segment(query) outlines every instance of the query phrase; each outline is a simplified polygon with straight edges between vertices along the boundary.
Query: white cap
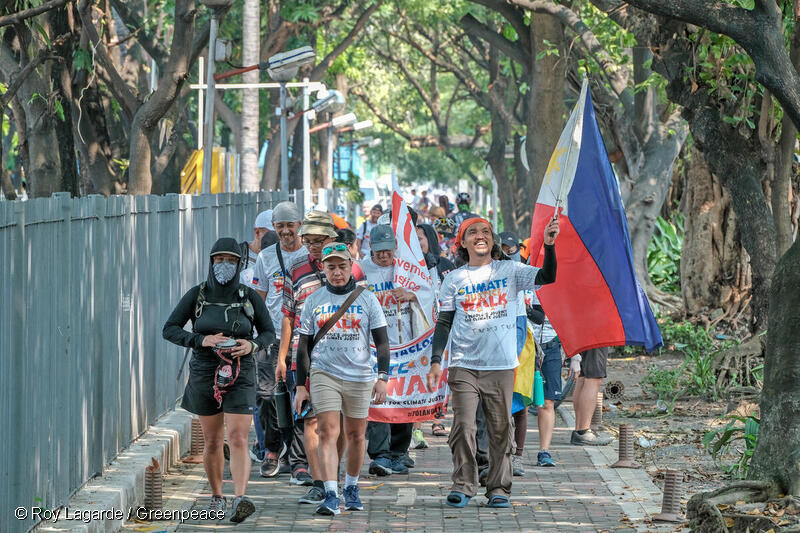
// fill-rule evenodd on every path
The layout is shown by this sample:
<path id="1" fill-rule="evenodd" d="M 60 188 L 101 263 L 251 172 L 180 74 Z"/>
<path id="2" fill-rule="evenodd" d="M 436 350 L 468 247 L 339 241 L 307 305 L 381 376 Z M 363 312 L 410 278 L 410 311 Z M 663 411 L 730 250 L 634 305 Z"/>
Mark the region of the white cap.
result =
<path id="1" fill-rule="evenodd" d="M 254 225 L 254 229 L 261 228 L 265 228 L 274 231 L 272 222 L 272 218 L 273 210 L 269 209 L 270 210 L 263 211 L 257 216 Z"/>

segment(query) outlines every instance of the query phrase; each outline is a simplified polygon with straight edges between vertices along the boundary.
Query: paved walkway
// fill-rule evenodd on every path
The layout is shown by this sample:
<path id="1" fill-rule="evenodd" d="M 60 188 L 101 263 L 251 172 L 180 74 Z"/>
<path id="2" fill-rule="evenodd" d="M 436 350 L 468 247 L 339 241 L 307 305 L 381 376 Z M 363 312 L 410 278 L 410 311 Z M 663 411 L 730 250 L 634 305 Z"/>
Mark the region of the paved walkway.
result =
<path id="1" fill-rule="evenodd" d="M 431 448 L 409 452 L 416 463 L 410 474 L 377 477 L 367 474 L 367 462 L 362 470 L 360 493 L 366 509 L 362 512 L 343 512 L 333 519 L 315 515 L 313 505 L 298 505 L 297 500 L 307 489 L 288 484 L 288 474 L 272 479 L 261 478 L 258 474 L 258 465 L 254 463 L 248 491 L 257 508 L 256 513 L 240 525 L 227 522 L 199 523 L 128 523 L 124 530 L 155 533 L 233 530 L 239 532 L 262 531 L 541 531 L 585 532 L 608 531 L 630 532 L 656 529 L 644 521 L 647 515 L 658 510 L 661 496 L 642 471 L 619 471 L 603 467 L 605 456 L 616 456 L 616 444 L 602 452 L 569 445 L 569 431 L 560 420 L 551 450 L 558 463 L 555 468 L 535 468 L 538 439 L 535 416 L 529 415 L 529 432 L 524 457 L 526 476 L 514 478 L 511 509 L 493 509 L 486 506 L 486 498 L 480 493 L 463 509 L 455 509 L 443 504 L 449 488 L 452 465 L 446 439 L 429 436 L 430 424 L 425 424 L 426 437 Z M 182 465 L 165 477 L 164 509 L 203 509 L 207 503 L 209 491 L 201 465 Z M 225 492 L 229 495 L 233 487 L 226 472 Z"/>

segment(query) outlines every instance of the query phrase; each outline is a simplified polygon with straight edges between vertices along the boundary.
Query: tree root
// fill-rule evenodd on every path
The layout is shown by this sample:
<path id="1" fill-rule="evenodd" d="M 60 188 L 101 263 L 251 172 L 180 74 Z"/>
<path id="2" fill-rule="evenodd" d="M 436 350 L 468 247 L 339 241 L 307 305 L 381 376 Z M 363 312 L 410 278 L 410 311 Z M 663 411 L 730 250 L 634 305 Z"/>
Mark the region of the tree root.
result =
<path id="1" fill-rule="evenodd" d="M 724 514 L 720 507 L 732 506 L 741 501 L 750 502 L 764 502 L 779 498 L 780 490 L 776 482 L 747 480 L 734 483 L 720 489 L 710 492 L 696 494 L 689 501 L 687 507 L 687 517 L 690 521 L 690 528 L 693 533 L 729 533 L 746 530 L 737 528 L 736 524 L 741 521 L 752 521 L 763 517 L 747 515 L 735 512 Z M 751 527 L 756 524 L 748 524 L 747 528 L 753 531 L 759 530 Z"/>
<path id="2" fill-rule="evenodd" d="M 716 376 L 716 383 L 717 391 L 720 392 L 732 386 L 751 387 L 760 387 L 761 385 L 753 375 L 752 369 L 762 363 L 766 339 L 766 335 L 752 337 L 739 345 L 728 349 L 717 355 L 711 365 Z"/>

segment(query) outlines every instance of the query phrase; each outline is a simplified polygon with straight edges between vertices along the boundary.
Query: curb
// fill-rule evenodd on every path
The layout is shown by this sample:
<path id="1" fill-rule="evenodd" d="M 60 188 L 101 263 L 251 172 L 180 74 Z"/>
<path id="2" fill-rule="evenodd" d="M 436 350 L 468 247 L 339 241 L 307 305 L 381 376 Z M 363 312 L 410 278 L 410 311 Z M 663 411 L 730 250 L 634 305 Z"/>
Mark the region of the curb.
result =
<path id="1" fill-rule="evenodd" d="M 163 472 L 179 462 L 183 454 L 188 452 L 190 447 L 192 414 L 180 408 L 176 408 L 164 415 L 140 437 L 118 455 L 104 470 L 102 475 L 90 480 L 71 497 L 68 504 L 68 509 L 72 519 L 61 518 L 57 521 L 37 524 L 31 531 L 37 533 L 116 533 L 122 528 L 124 520 L 144 502 L 144 477 L 145 467 L 150 466 L 152 457 L 158 460 Z M 95 513 L 100 519 L 83 521 L 73 515 L 77 513 Z M 108 516 L 99 517 L 102 512 Z M 62 507 L 62 514 L 67 511 Z"/>

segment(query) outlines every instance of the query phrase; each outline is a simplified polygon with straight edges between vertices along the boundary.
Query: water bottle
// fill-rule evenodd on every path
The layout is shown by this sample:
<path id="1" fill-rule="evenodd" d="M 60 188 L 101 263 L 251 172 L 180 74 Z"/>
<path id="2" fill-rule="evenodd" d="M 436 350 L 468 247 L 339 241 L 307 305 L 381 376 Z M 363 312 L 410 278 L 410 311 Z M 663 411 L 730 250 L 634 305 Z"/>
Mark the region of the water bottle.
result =
<path id="1" fill-rule="evenodd" d="M 535 370 L 534 381 L 534 405 L 538 407 L 544 406 L 543 379 L 540 370 Z"/>
<path id="2" fill-rule="evenodd" d="M 281 380 L 277 384 L 274 399 L 276 411 L 277 425 L 279 429 L 288 429 L 292 427 L 292 415 L 291 396 L 286 385 L 285 381 Z"/>
<path id="3" fill-rule="evenodd" d="M 230 364 L 225 364 L 218 370 L 216 385 L 221 388 L 225 387 L 232 382 L 233 378 L 233 372 L 232 368 Z"/>

